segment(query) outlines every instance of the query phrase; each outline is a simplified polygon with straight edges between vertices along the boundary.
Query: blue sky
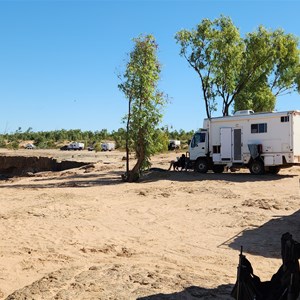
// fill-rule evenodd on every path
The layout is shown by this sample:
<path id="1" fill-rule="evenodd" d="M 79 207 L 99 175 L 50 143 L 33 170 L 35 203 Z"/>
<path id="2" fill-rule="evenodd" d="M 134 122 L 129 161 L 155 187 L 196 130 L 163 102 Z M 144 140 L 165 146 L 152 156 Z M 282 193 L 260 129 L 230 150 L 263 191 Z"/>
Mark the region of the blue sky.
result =
<path id="1" fill-rule="evenodd" d="M 300 23 L 299 19 L 300 1 L 260 0 L 247 1 L 241 0 L 174 1 L 170 0 L 110 1 L 84 1 L 60 0 L 52 1 L 0 0 L 0 100 L 1 106 L 0 133 L 13 132 L 20 126 L 24 132 L 30 127 L 35 131 L 43 131 L 64 129 L 99 130 L 106 128 L 110 131 L 123 127 L 121 119 L 127 113 L 127 103 L 117 86 L 119 82 L 117 74 L 123 71 L 129 53 L 133 48 L 132 38 L 142 34 L 153 34 L 159 45 L 159 59 L 163 67 L 161 76 L 160 89 L 169 95 L 171 101 L 165 109 L 163 124 L 177 129 L 192 130 L 201 127 L 205 112 L 198 76 L 179 55 L 179 48 L 174 39 L 175 33 L 182 29 L 192 29 L 205 18 L 216 19 L 222 14 L 230 17 L 243 35 L 256 29 L 260 25 L 273 29 L 281 28 L 286 32 L 300 37 Z M 276 110 L 300 109 L 300 98 L 299 93 L 278 98 Z M 213 115 L 218 116 L 220 111 Z"/>

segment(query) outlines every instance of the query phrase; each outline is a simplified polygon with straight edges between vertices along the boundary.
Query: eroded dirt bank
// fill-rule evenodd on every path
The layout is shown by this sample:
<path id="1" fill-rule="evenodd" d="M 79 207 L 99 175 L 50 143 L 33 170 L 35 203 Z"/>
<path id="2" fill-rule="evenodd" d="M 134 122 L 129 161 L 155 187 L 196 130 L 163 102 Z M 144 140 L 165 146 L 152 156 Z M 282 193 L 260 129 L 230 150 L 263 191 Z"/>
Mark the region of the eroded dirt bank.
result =
<path id="1" fill-rule="evenodd" d="M 51 157 L 26 156 L 0 156 L 0 175 L 5 176 L 23 176 L 29 173 L 34 173 L 44 171 L 62 171 L 68 169 L 77 168 L 89 164 L 84 162 L 70 161 L 59 161 Z"/>
<path id="2" fill-rule="evenodd" d="M 23 149 L 15 150 L 1 149 L 0 150 L 0 178 L 4 178 L 12 176 L 25 176 L 30 173 L 34 173 L 46 171 L 61 171 L 69 169 L 76 168 L 86 165 L 96 163 L 111 164 L 113 159 L 122 162 L 123 153 L 118 151 L 106 152 L 97 152 L 84 150 L 82 151 L 62 151 L 55 149 L 41 149 L 29 150 Z"/>

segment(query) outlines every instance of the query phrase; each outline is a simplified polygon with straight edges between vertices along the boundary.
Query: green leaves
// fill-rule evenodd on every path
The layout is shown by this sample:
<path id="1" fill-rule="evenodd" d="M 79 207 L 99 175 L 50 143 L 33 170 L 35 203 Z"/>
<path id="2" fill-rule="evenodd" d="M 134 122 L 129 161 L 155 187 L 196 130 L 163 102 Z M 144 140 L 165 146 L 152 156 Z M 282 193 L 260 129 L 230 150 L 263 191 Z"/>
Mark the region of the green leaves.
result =
<path id="1" fill-rule="evenodd" d="M 215 109 L 218 100 L 222 100 L 223 110 L 223 115 L 228 115 L 230 106 L 235 102 L 237 108 L 252 109 L 256 107 L 260 111 L 274 109 L 276 96 L 283 93 L 299 89 L 299 58 L 298 39 L 290 34 L 286 34 L 281 30 L 270 31 L 261 26 L 254 32 L 248 34 L 244 40 L 229 17 L 222 16 L 214 21 L 205 19 L 192 30 L 182 30 L 177 33 L 175 38 L 180 47 L 180 55 L 184 57 L 192 68 L 197 72 L 201 81 L 202 91 L 206 109 L 207 117 L 210 118 L 212 113 Z"/>
<path id="2" fill-rule="evenodd" d="M 187 31 L 183 30 L 177 33 L 175 37 L 181 48 L 180 54 L 185 57 L 190 65 L 198 74 L 201 80 L 202 90 L 206 108 L 207 117 L 211 117 L 212 112 L 216 109 L 216 97 L 222 97 L 224 102 L 226 102 L 229 94 L 234 93 L 236 78 L 241 68 L 242 64 L 241 60 L 242 58 L 243 44 L 237 29 L 229 18 L 223 16 L 213 21 L 205 19 L 197 26 L 196 30 Z"/>
<path id="3" fill-rule="evenodd" d="M 157 52 L 158 46 L 152 35 L 145 35 L 134 39 L 135 46 L 129 57 L 129 61 L 123 76 L 119 76 L 123 81 L 118 87 L 122 91 L 129 102 L 127 118 L 127 154 L 130 148 L 135 149 L 137 159 L 137 163 L 126 178 L 130 181 L 137 177 L 136 174 L 141 172 L 150 166 L 150 156 L 161 147 L 157 147 L 157 134 L 155 129 L 162 119 L 161 109 L 166 104 L 166 98 L 163 93 L 158 90 L 158 82 L 160 77 L 161 67 L 157 57 Z"/>

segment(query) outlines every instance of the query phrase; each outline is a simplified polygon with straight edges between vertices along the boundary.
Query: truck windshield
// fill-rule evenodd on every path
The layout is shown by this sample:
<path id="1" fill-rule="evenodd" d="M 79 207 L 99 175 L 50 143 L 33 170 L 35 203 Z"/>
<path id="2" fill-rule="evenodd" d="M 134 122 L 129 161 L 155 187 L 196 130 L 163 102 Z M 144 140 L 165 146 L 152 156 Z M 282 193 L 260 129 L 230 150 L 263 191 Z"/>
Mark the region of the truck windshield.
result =
<path id="1" fill-rule="evenodd" d="M 199 132 L 201 133 L 196 133 L 193 138 L 192 141 L 191 146 L 192 148 L 196 146 L 200 143 L 201 143 L 205 142 L 205 138 L 206 134 L 205 132 Z"/>

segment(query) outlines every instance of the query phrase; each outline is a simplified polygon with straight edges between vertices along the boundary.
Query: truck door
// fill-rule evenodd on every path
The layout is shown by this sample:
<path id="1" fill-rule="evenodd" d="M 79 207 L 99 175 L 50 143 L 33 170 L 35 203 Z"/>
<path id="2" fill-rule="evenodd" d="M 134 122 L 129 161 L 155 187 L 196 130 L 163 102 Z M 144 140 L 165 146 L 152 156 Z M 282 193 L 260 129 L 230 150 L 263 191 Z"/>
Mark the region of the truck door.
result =
<path id="1" fill-rule="evenodd" d="M 235 128 L 237 129 L 233 129 L 233 161 L 236 162 L 241 162 L 242 160 L 242 132 L 241 128 Z"/>
<path id="2" fill-rule="evenodd" d="M 220 134 L 221 154 L 221 160 L 224 161 L 231 161 L 232 157 L 232 128 L 224 127 L 226 128 L 220 128 Z"/>
<path id="3" fill-rule="evenodd" d="M 205 157 L 207 150 L 207 132 L 203 131 L 195 133 L 191 141 L 189 149 L 190 158 L 191 160 L 195 160 L 199 157 Z"/>

